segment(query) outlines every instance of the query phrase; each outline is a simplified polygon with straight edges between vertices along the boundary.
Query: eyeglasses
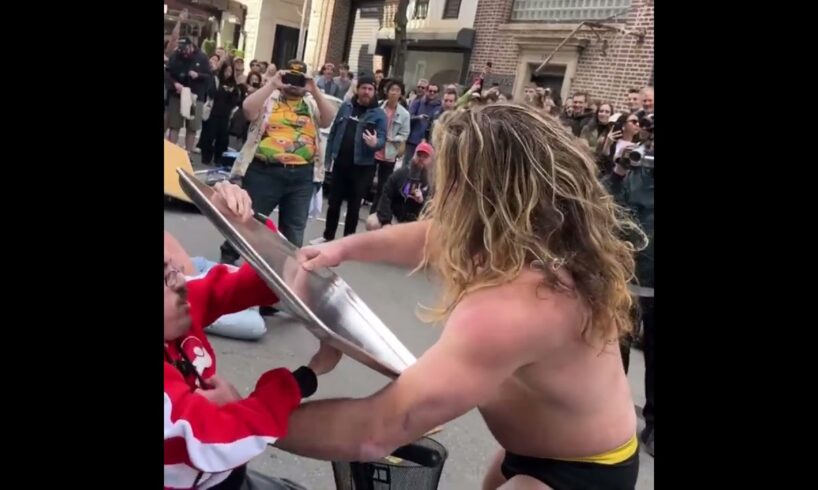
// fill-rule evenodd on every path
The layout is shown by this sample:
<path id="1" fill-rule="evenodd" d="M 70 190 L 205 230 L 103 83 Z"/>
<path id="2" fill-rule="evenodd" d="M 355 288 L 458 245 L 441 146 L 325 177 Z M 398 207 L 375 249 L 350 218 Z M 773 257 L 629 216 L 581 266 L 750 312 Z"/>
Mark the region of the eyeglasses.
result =
<path id="1" fill-rule="evenodd" d="M 438 90 L 427 90 L 427 92 L 431 94 L 435 94 L 439 92 Z"/>
<path id="2" fill-rule="evenodd" d="M 185 280 L 183 272 L 176 268 L 170 265 L 168 265 L 166 270 L 164 274 L 164 285 L 171 289 L 175 289 L 179 287 L 183 284 Z"/>
<path id="3" fill-rule="evenodd" d="M 419 90 L 426 90 L 426 86 L 422 86 L 418 85 L 416 88 Z"/>

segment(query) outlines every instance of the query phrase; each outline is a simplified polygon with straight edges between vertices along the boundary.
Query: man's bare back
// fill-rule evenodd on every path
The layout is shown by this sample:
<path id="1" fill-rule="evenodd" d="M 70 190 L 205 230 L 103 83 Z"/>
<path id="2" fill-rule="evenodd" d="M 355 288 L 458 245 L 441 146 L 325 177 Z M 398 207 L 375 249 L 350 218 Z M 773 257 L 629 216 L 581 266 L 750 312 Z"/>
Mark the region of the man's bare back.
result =
<path id="1" fill-rule="evenodd" d="M 636 418 L 628 381 L 623 370 L 617 343 L 592 345 L 581 337 L 581 321 L 586 309 L 580 299 L 567 293 L 556 292 L 542 285 L 542 273 L 529 270 L 509 284 L 479 291 L 465 298 L 456 309 L 467 309 L 478 303 L 484 312 L 488 303 L 497 312 L 473 329 L 490 329 L 499 317 L 504 317 L 508 335 L 521 335 L 529 339 L 520 355 L 525 356 L 535 352 L 537 360 L 518 369 L 500 385 L 494 394 L 480 405 L 479 409 L 492 433 L 502 447 L 517 454 L 543 458 L 582 458 L 606 452 L 623 445 L 635 434 Z M 562 279 L 571 285 L 570 278 L 563 274 Z"/>

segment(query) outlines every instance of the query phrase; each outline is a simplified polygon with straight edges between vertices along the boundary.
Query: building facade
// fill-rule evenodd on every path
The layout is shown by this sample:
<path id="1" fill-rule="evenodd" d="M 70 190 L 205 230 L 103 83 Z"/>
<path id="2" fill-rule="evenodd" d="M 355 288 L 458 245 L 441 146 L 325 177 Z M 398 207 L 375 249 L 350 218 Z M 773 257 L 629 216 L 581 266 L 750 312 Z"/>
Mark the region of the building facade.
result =
<path id="1" fill-rule="evenodd" d="M 305 0 L 241 0 L 247 9 L 247 19 L 244 27 L 246 34 L 245 57 L 248 62 L 253 59 L 274 63 L 279 67 L 284 66 L 289 59 L 298 58 L 297 48 L 302 16 L 302 11 L 305 7 Z"/>
<path id="2" fill-rule="evenodd" d="M 475 36 L 474 24 L 478 0 L 410 0 L 407 10 L 407 50 L 404 74 L 398 74 L 408 86 L 414 86 L 419 79 L 424 78 L 435 84 L 459 83 L 467 73 Z M 394 49 L 396 2 L 389 2 L 384 9 L 382 25 L 377 34 L 376 54 L 381 55 L 384 67 L 389 67 Z"/>
<path id="3" fill-rule="evenodd" d="M 233 0 L 165 0 L 165 38 L 169 37 L 182 9 L 189 10 L 189 20 L 182 26 L 182 35 L 187 35 L 200 45 L 204 39 L 215 39 L 219 46 L 230 46 L 243 51 L 248 62 L 253 59 L 275 63 L 281 67 L 289 60 L 297 57 L 297 47 L 305 0 L 244 0 L 240 2 Z M 304 15 L 305 23 L 308 17 Z"/>
<path id="4" fill-rule="evenodd" d="M 242 27 L 245 21 L 246 9 L 242 3 L 234 0 L 164 0 L 164 31 L 165 39 L 168 39 L 178 19 L 178 15 L 183 9 L 187 9 L 189 13 L 189 19 L 182 27 L 181 35 L 189 37 L 200 46 L 205 39 L 215 39 L 219 45 L 230 45 L 237 49 L 242 47 Z"/>
<path id="5" fill-rule="evenodd" d="M 623 109 L 628 89 L 653 84 L 654 47 L 654 0 L 479 0 L 474 23 L 476 38 L 470 62 L 471 77 L 477 76 L 488 61 L 493 63 L 491 82 L 498 82 L 503 90 L 520 99 L 526 86 L 530 83 L 549 87 L 563 99 L 579 90 L 590 92 L 591 99 L 614 103 L 616 110 Z M 535 75 L 536 69 L 582 21 L 603 23 L 604 29 L 582 28 L 557 52 L 543 70 Z"/>
<path id="6" fill-rule="evenodd" d="M 345 60 L 354 71 L 382 69 L 388 74 L 394 48 L 395 17 L 398 0 L 314 0 L 307 40 L 306 56 L 308 64 L 317 66 L 325 62 L 338 63 Z M 399 75 L 409 87 L 422 77 L 435 83 L 458 83 L 467 75 L 475 34 L 473 27 L 478 4 L 476 0 L 410 0 L 407 9 L 407 30 L 408 50 L 404 73 Z"/>

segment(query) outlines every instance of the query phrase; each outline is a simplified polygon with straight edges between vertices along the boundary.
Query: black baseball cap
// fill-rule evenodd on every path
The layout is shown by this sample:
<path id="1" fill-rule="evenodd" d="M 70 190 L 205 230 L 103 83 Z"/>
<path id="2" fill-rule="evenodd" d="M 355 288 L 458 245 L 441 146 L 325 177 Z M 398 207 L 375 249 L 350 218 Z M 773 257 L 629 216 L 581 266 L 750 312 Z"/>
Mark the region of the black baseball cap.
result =
<path id="1" fill-rule="evenodd" d="M 296 73 L 301 74 L 306 76 L 307 72 L 307 65 L 301 60 L 294 59 L 289 61 L 286 66 L 286 69 L 292 73 Z"/>

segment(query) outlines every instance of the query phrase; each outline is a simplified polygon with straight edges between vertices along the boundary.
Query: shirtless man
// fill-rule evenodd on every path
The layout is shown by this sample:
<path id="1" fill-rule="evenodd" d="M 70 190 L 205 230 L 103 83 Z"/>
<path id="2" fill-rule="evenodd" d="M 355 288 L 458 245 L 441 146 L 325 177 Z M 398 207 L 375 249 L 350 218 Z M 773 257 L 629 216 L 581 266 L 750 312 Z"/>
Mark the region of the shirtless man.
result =
<path id="1" fill-rule="evenodd" d="M 300 253 L 305 270 L 352 261 L 384 262 L 432 271 L 442 282 L 442 299 L 437 310 L 428 311 L 433 319 L 446 321 L 440 339 L 397 379 L 366 399 L 333 399 L 304 403 L 289 417 L 289 434 L 274 445 L 290 452 L 320 459 L 373 460 L 421 437 L 427 431 L 477 407 L 502 448 L 486 474 L 483 489 L 530 488 L 532 483 L 555 490 L 634 489 L 639 469 L 634 405 L 618 348 L 618 337 L 630 329 L 628 282 L 633 274 L 632 248 L 619 238 L 621 227 L 632 224 L 618 219 L 614 203 L 596 179 L 596 165 L 554 120 L 517 105 L 493 105 L 447 114 L 433 135 L 436 151 L 436 195 L 421 221 L 354 235 Z"/>

